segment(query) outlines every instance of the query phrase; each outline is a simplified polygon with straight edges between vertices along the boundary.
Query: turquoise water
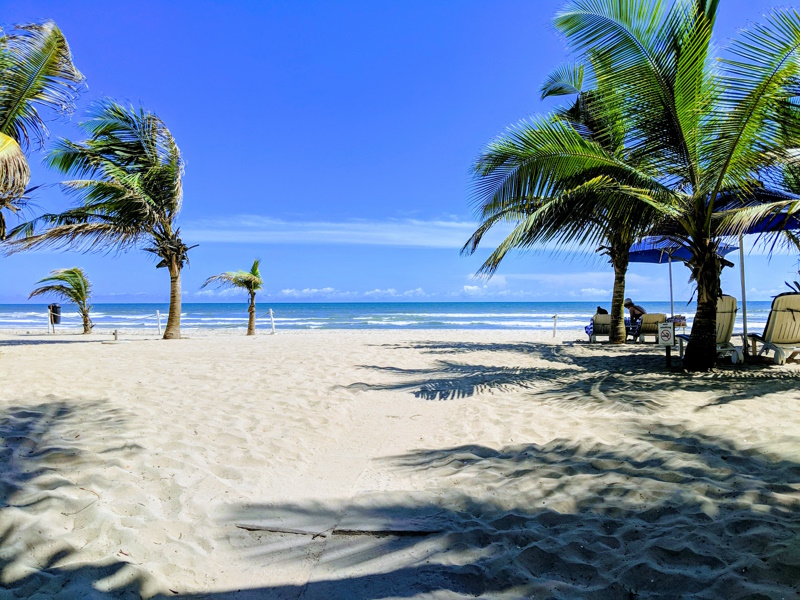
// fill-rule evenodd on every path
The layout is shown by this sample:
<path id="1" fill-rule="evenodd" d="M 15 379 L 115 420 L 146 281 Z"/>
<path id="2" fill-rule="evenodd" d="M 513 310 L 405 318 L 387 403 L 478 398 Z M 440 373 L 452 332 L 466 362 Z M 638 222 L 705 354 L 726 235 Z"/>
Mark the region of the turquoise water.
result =
<path id="1" fill-rule="evenodd" d="M 558 330 L 582 330 L 596 310 L 597 302 L 515 302 L 509 303 L 489 302 L 459 303 L 266 303 L 257 306 L 258 328 L 269 328 L 269 308 L 274 310 L 276 328 L 281 329 L 520 329 L 547 330 L 553 328 L 553 315 L 558 314 Z M 156 311 L 161 311 L 162 324 L 166 323 L 167 304 L 96 304 L 91 311 L 96 330 L 157 330 Z M 247 324 L 247 305 L 243 303 L 184 303 L 182 307 L 182 326 L 188 329 L 245 329 Z M 47 322 L 46 305 L 40 304 L 0 305 L 0 329 L 45 329 Z M 748 302 L 748 330 L 755 331 L 762 330 L 772 302 Z M 82 323 L 73 305 L 63 305 L 61 330 L 79 330 Z M 669 302 L 640 302 L 648 312 L 670 313 Z M 691 322 L 695 306 L 675 305 L 676 314 L 685 314 Z M 742 328 L 740 307 L 738 318 L 738 332 Z"/>

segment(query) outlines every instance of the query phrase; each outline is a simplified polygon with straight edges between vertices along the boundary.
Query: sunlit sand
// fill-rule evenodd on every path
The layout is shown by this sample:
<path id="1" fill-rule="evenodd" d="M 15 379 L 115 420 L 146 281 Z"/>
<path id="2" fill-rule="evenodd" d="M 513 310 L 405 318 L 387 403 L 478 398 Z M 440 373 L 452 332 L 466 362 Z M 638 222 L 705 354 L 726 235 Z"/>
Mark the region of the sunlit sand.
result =
<path id="1" fill-rule="evenodd" d="M 685 595 L 794 597 L 800 576 L 800 423 L 798 366 L 729 368 L 696 377 L 664 370 L 664 354 L 655 347 L 561 344 L 578 336 L 574 331 L 553 339 L 548 332 L 452 331 L 349 331 L 284 332 L 256 337 L 209 335 L 169 343 L 130 335 L 128 344 L 100 344 L 109 337 L 0 335 L 2 508 L 0 519 L 4 595 L 78 598 L 105 591 L 135 596 L 322 598 L 524 596 L 617 598 Z"/>

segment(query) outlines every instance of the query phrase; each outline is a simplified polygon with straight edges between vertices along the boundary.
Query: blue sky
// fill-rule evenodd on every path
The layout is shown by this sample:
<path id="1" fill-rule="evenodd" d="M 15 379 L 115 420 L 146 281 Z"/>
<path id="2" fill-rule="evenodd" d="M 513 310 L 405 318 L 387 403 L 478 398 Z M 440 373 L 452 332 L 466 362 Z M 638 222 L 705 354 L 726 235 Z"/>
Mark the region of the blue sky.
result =
<path id="1" fill-rule="evenodd" d="M 52 18 L 63 28 L 88 87 L 72 120 L 51 123 L 52 136 L 79 137 L 74 125 L 90 101 L 107 96 L 143 104 L 163 117 L 178 141 L 187 163 L 181 226 L 186 243 L 198 243 L 183 278 L 184 301 L 218 301 L 239 298 L 199 291 L 208 275 L 249 266 L 255 256 L 261 257 L 265 286 L 261 301 L 443 300 L 573 300 L 608 301 L 613 278 L 607 263 L 584 255 L 526 254 L 509 258 L 492 281 L 471 279 L 490 249 L 465 259 L 458 251 L 475 226 L 468 202 L 469 166 L 486 142 L 518 119 L 549 110 L 554 103 L 539 101 L 537 90 L 546 73 L 566 58 L 563 44 L 549 24 L 562 0 L 319 2 L 174 2 L 141 0 L 135 3 L 12 1 L 3 2 L 2 25 Z M 3 280 L 0 302 L 23 302 L 37 279 L 56 267 L 83 266 L 95 284 L 95 302 L 168 301 L 168 275 L 141 251 L 117 255 L 86 255 L 69 252 L 38 252 L 0 258 Z M 797 270 L 797 257 L 754 254 L 748 257 L 748 298 L 769 300 Z M 761 0 L 723 0 L 716 33 L 720 44 L 775 3 Z M 628 294 L 643 300 L 668 300 L 667 268 L 656 265 L 631 265 Z M 41 210 L 59 210 L 69 203 L 55 186 L 34 197 Z M 42 153 L 32 153 L 33 183 L 57 182 L 59 177 L 41 166 Z M 676 268 L 676 299 L 689 299 L 688 269 Z M 725 269 L 723 288 L 739 297 L 738 269 Z"/>

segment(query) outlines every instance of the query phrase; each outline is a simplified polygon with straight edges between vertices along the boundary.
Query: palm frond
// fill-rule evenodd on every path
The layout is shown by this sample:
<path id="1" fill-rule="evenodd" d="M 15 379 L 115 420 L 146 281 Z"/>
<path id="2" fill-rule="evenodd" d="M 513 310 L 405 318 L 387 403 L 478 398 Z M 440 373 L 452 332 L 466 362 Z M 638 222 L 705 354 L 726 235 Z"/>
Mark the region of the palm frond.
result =
<path id="1" fill-rule="evenodd" d="M 70 114 L 74 109 L 76 99 L 83 86 L 84 78 L 74 65 L 69 47 L 63 34 L 53 21 L 46 21 L 39 24 L 20 25 L 3 38 L 0 51 L 3 55 L 0 92 L 0 132 L 13 137 L 23 149 L 27 148 L 33 139 L 41 143 L 48 133 L 45 123 L 39 113 L 39 108 L 43 107 L 61 114 Z"/>
<path id="2" fill-rule="evenodd" d="M 730 50 L 732 57 L 722 61 L 720 102 L 715 117 L 715 138 L 706 145 L 710 172 L 704 188 L 711 194 L 712 203 L 722 187 L 737 187 L 745 190 L 753 186 L 755 173 L 772 165 L 796 161 L 784 146 L 787 130 L 797 130 L 796 113 L 784 111 L 786 99 L 797 95 L 797 82 L 800 77 L 800 14 L 793 10 L 772 11 L 763 24 L 755 24 L 732 43 Z"/>
<path id="3" fill-rule="evenodd" d="M 178 269 L 188 262 L 188 252 L 191 248 L 181 240 L 175 220 L 181 208 L 183 162 L 175 140 L 163 122 L 151 112 L 106 99 L 92 105 L 88 118 L 79 125 L 91 136 L 83 142 L 59 141 L 50 153 L 47 160 L 50 167 L 77 178 L 62 183 L 62 188 L 76 200 L 76 206 L 58 215 L 44 215 L 12 231 L 11 252 L 38 247 L 62 248 L 73 247 L 86 251 L 126 249 L 146 239 L 151 241 L 144 249 L 162 259 L 157 265 Z"/>
<path id="4" fill-rule="evenodd" d="M 259 269 L 260 259 L 256 259 L 248 272 L 243 270 L 226 272 L 209 277 L 202 285 L 201 289 L 206 287 L 212 285 L 218 288 L 240 288 L 250 293 L 254 293 L 261 289 L 263 284 Z"/>
<path id="5" fill-rule="evenodd" d="M 595 56 L 603 58 L 594 68 L 597 83 L 625 94 L 628 116 L 635 134 L 627 144 L 632 155 L 643 155 L 675 179 L 675 183 L 686 182 L 691 186 L 697 186 L 700 166 L 695 162 L 691 148 L 691 135 L 687 137 L 683 127 L 692 127 L 692 104 L 704 96 L 708 81 L 691 89 L 690 74 L 702 72 L 707 59 L 702 43 L 707 36 L 715 9 L 712 2 L 674 2 L 668 11 L 659 0 L 573 0 L 555 17 L 555 25 L 565 36 L 570 47 L 581 57 Z M 680 108 L 676 103 L 676 82 L 682 74 Z"/>
<path id="6" fill-rule="evenodd" d="M 89 309 L 88 304 L 92 290 L 92 286 L 83 270 L 77 267 L 54 270 L 46 277 L 39 280 L 36 284 L 42 284 L 31 292 L 29 298 L 46 295 L 56 296 L 64 300 L 75 304 L 84 309 Z"/>
<path id="7" fill-rule="evenodd" d="M 560 66 L 550 73 L 546 78 L 540 89 L 541 98 L 543 99 L 548 97 L 580 94 L 583 90 L 585 68 L 583 64 L 575 63 L 569 63 Z"/>

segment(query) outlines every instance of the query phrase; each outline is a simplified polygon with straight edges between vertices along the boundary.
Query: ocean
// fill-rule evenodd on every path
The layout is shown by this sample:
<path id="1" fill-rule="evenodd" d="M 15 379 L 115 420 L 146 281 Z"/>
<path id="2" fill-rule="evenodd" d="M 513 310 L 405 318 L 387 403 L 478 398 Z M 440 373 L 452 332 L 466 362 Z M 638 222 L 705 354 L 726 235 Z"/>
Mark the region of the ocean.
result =
<path id="1" fill-rule="evenodd" d="M 269 309 L 273 308 L 276 329 L 310 330 L 317 329 L 513 329 L 552 330 L 554 322 L 553 315 L 558 315 L 557 326 L 559 330 L 581 330 L 589 322 L 597 307 L 597 302 L 503 302 L 327 303 L 265 303 L 257 305 L 257 325 L 261 330 L 270 328 Z M 167 304 L 98 304 L 92 307 L 92 317 L 96 330 L 157 330 L 157 310 L 161 313 L 162 325 L 166 324 Z M 247 305 L 243 303 L 184 303 L 182 307 L 182 327 L 188 329 L 208 329 L 245 330 L 247 325 Z M 0 304 L 0 329 L 31 330 L 45 329 L 47 325 L 47 310 L 44 304 Z M 762 330 L 768 317 L 771 301 L 748 302 L 748 330 L 754 332 Z M 81 322 L 74 305 L 62 305 L 62 322 L 57 331 L 81 330 Z M 638 302 L 649 312 L 670 314 L 669 302 Z M 690 324 L 696 307 L 675 303 L 675 313 L 687 316 Z M 741 303 L 735 331 L 742 331 Z"/>

